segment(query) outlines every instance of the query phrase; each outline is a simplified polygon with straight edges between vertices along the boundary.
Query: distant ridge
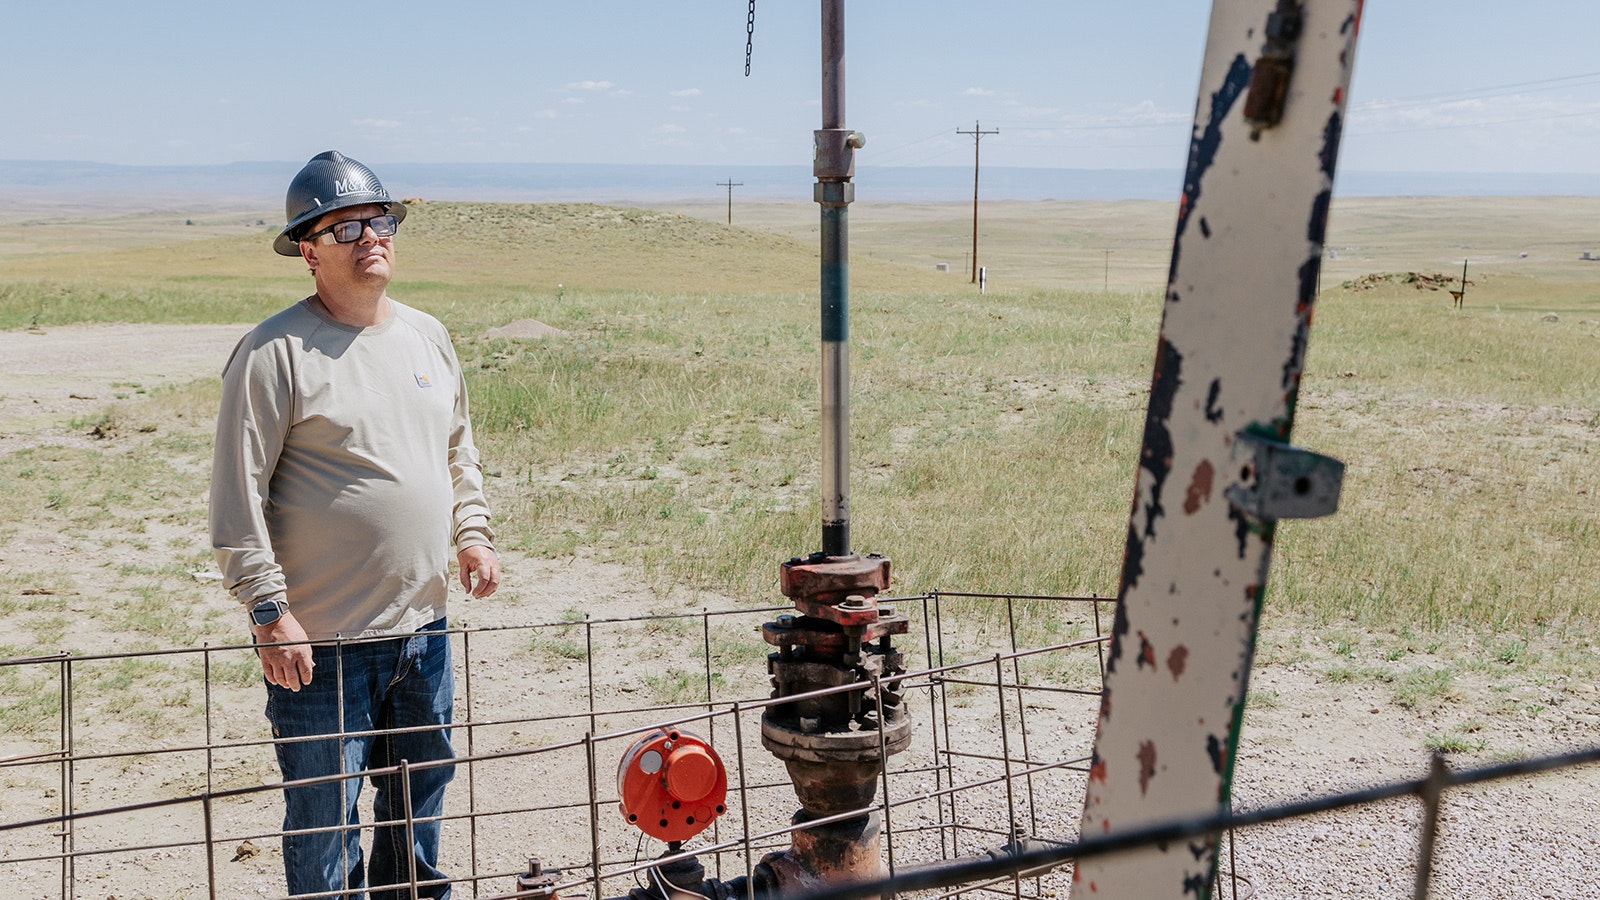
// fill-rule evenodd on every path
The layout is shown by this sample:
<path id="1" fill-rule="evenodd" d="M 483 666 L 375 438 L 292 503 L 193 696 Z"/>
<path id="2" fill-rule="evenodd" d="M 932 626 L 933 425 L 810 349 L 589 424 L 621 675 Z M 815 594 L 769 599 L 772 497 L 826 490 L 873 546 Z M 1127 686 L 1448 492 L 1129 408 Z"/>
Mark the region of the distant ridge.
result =
<path id="1" fill-rule="evenodd" d="M 588 202 L 634 204 L 726 196 L 717 181 L 740 180 L 737 199 L 810 201 L 814 179 L 808 166 L 689 166 L 585 164 L 387 163 L 372 161 L 393 194 L 443 200 Z M 250 162 L 196 166 L 132 166 L 86 162 L 0 161 L 0 201 L 19 197 L 35 208 L 53 196 L 80 201 L 96 197 L 184 205 L 250 204 L 273 208 L 282 202 L 283 190 L 301 162 Z M 1063 169 L 992 166 L 982 169 L 980 195 L 986 200 L 1172 200 L 1181 189 L 1182 173 L 1175 169 Z M 1335 196 L 1600 195 L 1600 174 L 1403 172 L 1344 171 L 1337 176 Z M 969 167 L 879 167 L 861 165 L 855 179 L 858 201 L 913 202 L 965 201 L 971 199 L 972 171 Z"/>

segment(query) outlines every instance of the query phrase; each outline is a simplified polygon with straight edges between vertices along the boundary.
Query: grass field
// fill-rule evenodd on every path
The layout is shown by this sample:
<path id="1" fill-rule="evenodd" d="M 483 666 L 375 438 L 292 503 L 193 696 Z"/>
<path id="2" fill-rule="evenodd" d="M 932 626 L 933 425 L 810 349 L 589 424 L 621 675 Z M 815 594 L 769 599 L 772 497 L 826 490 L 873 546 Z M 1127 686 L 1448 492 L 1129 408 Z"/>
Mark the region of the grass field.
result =
<path id="1" fill-rule="evenodd" d="M 653 584 L 707 590 L 757 604 L 776 600 L 776 563 L 817 547 L 819 446 L 815 205 L 737 205 L 732 228 L 715 202 L 652 212 L 575 204 L 528 205 L 416 203 L 399 237 L 395 297 L 438 315 L 457 336 L 505 544 L 534 555 L 584 554 L 628 563 Z M 1577 260 L 1583 250 L 1600 250 L 1600 198 L 1444 198 L 1337 202 L 1295 439 L 1350 463 L 1339 515 L 1280 527 L 1267 621 L 1374 631 L 1589 636 L 1600 609 L 1600 535 L 1594 509 L 1600 486 L 1600 263 Z M 1049 202 L 986 205 L 980 253 L 993 281 L 984 296 L 967 283 L 970 206 L 859 203 L 852 210 L 852 503 L 856 549 L 891 555 L 898 590 L 1114 593 L 1172 226 L 1172 204 Z M 271 213 L 245 210 L 183 219 L 170 215 L 0 223 L 0 329 L 92 322 L 254 322 L 310 290 L 303 267 L 269 252 Z M 162 520 L 201 534 L 214 379 L 170 392 L 132 395 L 62 432 L 112 424 L 116 439 L 91 447 L 45 442 L 0 457 L 0 521 L 49 521 L 68 534 Z M 1357 290 L 1361 275 L 1416 272 L 1457 277 L 1470 260 L 1465 310 L 1399 277 Z M 155 541 L 142 591 L 205 562 L 191 543 Z M 488 329 L 532 317 L 563 332 L 539 342 L 490 337 Z M 63 629 L 39 599 L 6 594 L 0 612 L 34 610 L 38 629 Z M 187 641 L 207 632 L 190 621 L 168 636 Z M 4 581 L 29 568 L 10 551 Z M 159 632 L 154 609 L 128 601 Z"/>

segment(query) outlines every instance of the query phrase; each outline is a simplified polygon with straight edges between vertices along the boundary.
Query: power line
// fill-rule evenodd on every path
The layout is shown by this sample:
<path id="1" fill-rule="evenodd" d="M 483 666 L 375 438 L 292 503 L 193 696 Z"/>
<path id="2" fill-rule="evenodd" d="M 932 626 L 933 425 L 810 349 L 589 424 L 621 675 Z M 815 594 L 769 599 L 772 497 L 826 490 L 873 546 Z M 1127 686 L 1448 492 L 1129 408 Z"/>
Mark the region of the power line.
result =
<path id="1" fill-rule="evenodd" d="M 1591 72 L 1536 80 L 1468 88 L 1423 95 L 1366 101 L 1370 103 L 1417 104 L 1452 99 L 1472 99 L 1491 96 L 1501 96 L 1501 92 L 1540 86 L 1544 89 L 1556 89 L 1584 86 L 1589 79 L 1600 79 L 1600 72 Z"/>
<path id="2" fill-rule="evenodd" d="M 1171 114 L 1171 118 L 1166 121 L 1149 121 L 1116 123 L 1084 124 L 1063 123 L 1040 125 L 1018 125 L 1001 122 L 1009 131 L 1074 131 L 1119 130 L 1154 128 L 1168 128 L 1188 125 L 1193 121 L 1190 115 Z"/>
<path id="3" fill-rule="evenodd" d="M 1368 131 L 1359 129 L 1352 129 L 1349 135 L 1358 137 L 1410 133 L 1486 127 L 1498 125 L 1571 118 L 1600 117 L 1600 107 L 1579 112 L 1483 121 L 1467 122 Z"/>
<path id="4" fill-rule="evenodd" d="M 904 149 L 925 143 L 935 138 L 943 136 L 949 133 L 942 129 L 925 136 L 894 146 L 875 151 L 874 155 L 879 157 L 897 152 Z"/>

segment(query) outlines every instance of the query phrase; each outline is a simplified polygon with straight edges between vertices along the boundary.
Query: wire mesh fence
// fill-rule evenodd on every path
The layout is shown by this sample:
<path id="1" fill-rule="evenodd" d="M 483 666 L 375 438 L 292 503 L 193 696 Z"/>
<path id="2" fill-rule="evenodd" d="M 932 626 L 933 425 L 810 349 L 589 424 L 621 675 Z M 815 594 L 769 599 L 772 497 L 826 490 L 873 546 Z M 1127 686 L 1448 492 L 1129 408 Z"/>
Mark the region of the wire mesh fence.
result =
<path id="1" fill-rule="evenodd" d="M 402 785 L 418 767 L 452 765 L 456 774 L 442 814 L 441 863 L 458 897 L 515 897 L 517 880 L 535 857 L 563 896 L 618 897 L 645 885 L 649 870 L 672 851 L 637 831 L 618 810 L 617 767 L 631 744 L 657 729 L 678 729 L 704 737 L 728 766 L 727 812 L 686 846 L 720 883 L 747 879 L 763 855 L 789 845 L 796 801 L 783 766 L 761 745 L 761 715 L 769 705 L 766 648 L 757 635 L 762 622 L 788 610 L 774 607 L 451 629 L 457 677 L 454 762 L 401 764 L 293 784 L 399 775 Z M 1092 744 L 1112 601 L 1095 597 L 1053 597 L 942 592 L 888 601 L 912 620 L 900 686 L 914 723 L 911 749 L 890 759 L 870 809 L 882 816 L 884 863 L 895 879 L 880 888 L 945 896 L 974 890 L 1030 898 L 1062 896 L 1070 889 L 1070 860 L 1147 841 L 1171 841 L 1416 794 L 1425 800 L 1416 896 L 1425 894 L 1433 822 L 1447 787 L 1594 761 L 1595 752 L 1528 760 L 1462 773 L 1439 766 L 1428 778 L 1287 805 L 1078 841 L 1077 823 Z M 6 704 L 29 705 L 39 726 L 7 737 L 0 761 L 0 870 L 21 897 L 284 897 L 281 851 L 283 796 L 252 648 L 242 645 L 94 655 L 55 655 L 0 661 L 12 688 Z M 1250 897 L 1254 887 L 1238 877 L 1229 841 L 1224 841 L 1217 896 Z M 115 702 L 143 680 L 149 703 Z M 409 829 L 420 821 L 406 806 L 392 824 Z M 359 831 L 368 841 L 374 827 L 369 804 Z"/>
<path id="2" fill-rule="evenodd" d="M 616 764 L 632 739 L 667 724 L 702 734 L 728 762 L 732 784 L 729 813 L 701 838 L 714 846 L 712 871 L 731 877 L 785 841 L 795 803 L 783 769 L 759 744 L 759 717 L 767 702 L 766 653 L 755 632 L 778 608 L 549 622 L 451 631 L 457 670 L 455 784 L 446 797 L 442 858 L 454 861 L 452 875 L 469 894 L 490 895 L 513 883 L 532 855 L 582 879 L 597 896 L 626 892 L 649 853 L 640 835 L 616 813 Z M 0 865 L 39 896 L 91 896 L 102 888 L 164 896 L 280 895 L 281 792 L 253 649 L 243 645 L 95 655 L 64 655 L 7 660 L 19 700 L 34 704 L 47 726 L 10 743 L 0 765 L 15 800 L 5 803 Z M 1068 756 L 1041 763 L 1004 747 L 1030 712 L 1006 696 L 1040 690 L 1079 736 L 1076 756 L 1087 746 L 1099 676 L 1100 611 L 1107 601 L 1007 600 L 1007 604 L 1047 602 L 1082 614 L 1052 613 L 1053 625 L 1079 637 L 1052 647 L 1025 648 L 1012 623 L 996 651 L 974 662 L 944 663 L 948 655 L 974 642 L 940 627 L 944 599 L 930 595 L 895 601 L 916 620 L 923 645 L 904 649 L 922 664 L 903 679 L 919 737 L 888 774 L 889 853 L 953 853 L 1009 832 L 1021 812 L 993 813 L 986 806 L 1013 784 L 1013 778 L 976 772 L 1001 765 L 1028 787 L 1082 768 Z M 150 681 L 146 704 L 107 705 L 126 693 L 107 689 Z M 392 767 L 350 774 L 356 778 L 392 773 Z"/>

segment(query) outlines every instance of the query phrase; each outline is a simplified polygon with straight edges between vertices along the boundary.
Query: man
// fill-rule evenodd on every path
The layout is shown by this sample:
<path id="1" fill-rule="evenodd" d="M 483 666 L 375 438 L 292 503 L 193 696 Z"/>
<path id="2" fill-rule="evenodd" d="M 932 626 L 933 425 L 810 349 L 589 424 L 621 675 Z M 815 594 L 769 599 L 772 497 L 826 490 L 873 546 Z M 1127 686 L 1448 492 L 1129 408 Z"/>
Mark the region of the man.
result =
<path id="1" fill-rule="evenodd" d="M 449 547 L 455 546 L 461 583 L 471 598 L 492 595 L 501 577 L 469 421 L 465 385 L 449 336 L 437 319 L 392 300 L 385 292 L 394 270 L 394 236 L 406 213 L 366 166 L 331 150 L 313 157 L 290 183 L 284 228 L 273 245 L 278 254 L 301 257 L 314 277 L 315 293 L 263 322 L 240 341 L 226 367 L 216 437 L 210 506 L 212 544 L 226 586 L 249 614 L 268 691 L 266 710 L 285 782 L 409 764 L 412 820 L 440 816 L 452 766 L 424 764 L 453 758 L 450 742 L 453 682 L 445 620 Z M 372 887 L 374 898 L 410 897 L 409 881 L 443 880 L 437 864 L 440 822 L 413 821 L 408 848 L 404 792 L 398 775 L 374 776 L 374 842 L 364 867 L 357 823 L 360 777 L 286 789 L 283 852 L 288 888 L 293 895 Z M 424 885 L 418 896 L 449 897 L 449 884 Z"/>

